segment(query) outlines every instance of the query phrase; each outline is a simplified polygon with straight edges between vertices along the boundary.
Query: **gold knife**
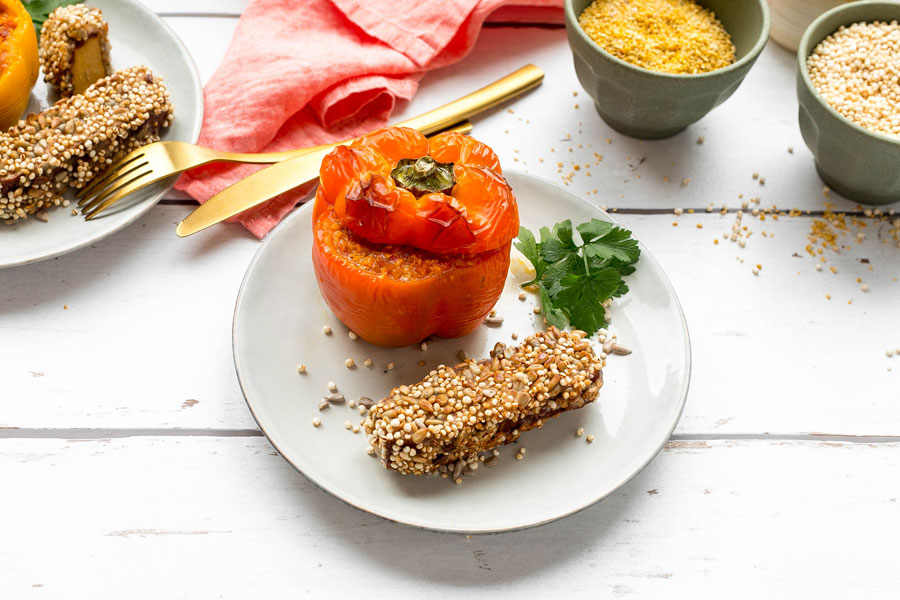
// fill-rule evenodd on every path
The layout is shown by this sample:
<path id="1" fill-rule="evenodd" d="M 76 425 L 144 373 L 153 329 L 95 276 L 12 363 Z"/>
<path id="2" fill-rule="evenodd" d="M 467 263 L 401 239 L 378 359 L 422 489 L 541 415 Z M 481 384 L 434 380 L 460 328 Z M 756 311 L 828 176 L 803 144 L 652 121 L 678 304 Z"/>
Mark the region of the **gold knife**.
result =
<path id="1" fill-rule="evenodd" d="M 260 204 L 278 195 L 317 178 L 322 159 L 336 146 L 347 141 L 324 146 L 309 153 L 265 168 L 233 184 L 212 197 L 196 209 L 177 225 L 176 234 L 180 237 L 186 237 Z M 395 126 L 412 127 L 427 135 L 441 131 L 472 116 L 490 109 L 539 85 L 543 78 L 543 72 L 535 65 L 527 65 L 489 85 L 441 107 L 399 123 Z"/>

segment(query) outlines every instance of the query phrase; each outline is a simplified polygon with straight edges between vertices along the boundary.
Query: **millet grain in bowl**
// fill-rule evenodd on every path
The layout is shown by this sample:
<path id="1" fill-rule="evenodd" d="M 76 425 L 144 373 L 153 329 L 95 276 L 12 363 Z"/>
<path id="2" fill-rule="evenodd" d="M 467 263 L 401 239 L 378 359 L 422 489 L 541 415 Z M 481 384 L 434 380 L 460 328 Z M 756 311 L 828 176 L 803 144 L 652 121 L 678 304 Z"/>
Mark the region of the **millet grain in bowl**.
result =
<path id="1" fill-rule="evenodd" d="M 886 22 L 877 21 L 869 23 L 862 22 L 842 27 L 819 43 L 807 60 L 807 67 L 811 83 L 828 104 L 844 117 L 868 130 L 900 139 L 900 24 L 896 21 Z"/>
<path id="2" fill-rule="evenodd" d="M 726 67 L 735 62 L 735 47 L 729 34 L 713 13 L 692 0 L 594 0 L 579 16 L 579 24 L 591 39 L 607 52 L 628 63 L 653 71 L 674 74 L 701 74 Z"/>

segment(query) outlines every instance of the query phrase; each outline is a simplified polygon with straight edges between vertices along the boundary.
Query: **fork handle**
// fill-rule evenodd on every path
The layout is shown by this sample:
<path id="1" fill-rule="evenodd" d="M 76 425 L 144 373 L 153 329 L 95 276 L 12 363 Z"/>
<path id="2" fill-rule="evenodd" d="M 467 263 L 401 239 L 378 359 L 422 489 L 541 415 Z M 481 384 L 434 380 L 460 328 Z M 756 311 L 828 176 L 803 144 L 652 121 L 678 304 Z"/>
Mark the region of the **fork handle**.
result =
<path id="1" fill-rule="evenodd" d="M 343 141 L 289 151 L 265 153 L 240 153 L 218 152 L 208 158 L 204 164 L 210 162 L 231 162 L 268 164 L 275 163 L 306 154 L 319 151 L 329 151 L 337 146 L 350 143 L 354 138 Z M 467 120 L 463 120 L 450 127 L 429 131 L 426 135 L 437 132 L 452 131 L 465 134 L 469 133 L 473 128 L 472 123 Z"/>

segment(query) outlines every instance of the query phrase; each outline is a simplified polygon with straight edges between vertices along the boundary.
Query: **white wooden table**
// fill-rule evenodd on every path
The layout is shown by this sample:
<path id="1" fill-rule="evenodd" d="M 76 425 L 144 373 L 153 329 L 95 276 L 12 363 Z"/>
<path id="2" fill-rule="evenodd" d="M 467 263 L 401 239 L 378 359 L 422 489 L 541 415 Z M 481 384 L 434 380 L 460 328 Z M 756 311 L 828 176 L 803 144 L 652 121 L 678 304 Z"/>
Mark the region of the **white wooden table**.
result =
<path id="1" fill-rule="evenodd" d="M 363 514 L 318 490 L 281 459 L 256 428 L 235 381 L 230 345 L 232 306 L 246 266 L 260 244 L 238 225 L 226 225 L 182 241 L 173 229 L 193 204 L 174 193 L 138 223 L 92 247 L 58 259 L 0 273 L 0 598 L 140 598 L 415 597 L 493 597 L 502 590 L 524 598 L 577 597 L 747 596 L 896 598 L 900 592 L 900 358 L 888 358 L 886 350 L 900 347 L 900 252 L 887 224 L 865 218 L 855 204 L 832 195 L 832 202 L 867 222 L 866 239 L 858 244 L 854 228 L 820 273 L 804 250 L 808 233 L 827 201 L 797 127 L 793 56 L 771 43 L 735 97 L 687 132 L 664 142 L 643 142 L 623 137 L 603 124 L 577 83 L 562 28 L 486 28 L 472 54 L 459 64 L 426 76 L 417 97 L 397 117 L 414 115 L 532 61 L 548 74 L 542 87 L 506 108 L 476 120 L 475 134 L 497 150 L 506 164 L 561 183 L 616 213 L 660 261 L 680 295 L 691 330 L 695 366 L 687 406 L 673 439 L 649 467 L 615 495 L 577 515 L 537 529 L 504 535 L 468 537 L 419 531 Z M 221 59 L 246 0 L 146 0 L 182 36 L 207 80 Z M 762 198 L 761 206 L 804 210 L 803 216 L 743 220 L 754 232 L 745 248 L 721 239 L 734 222 L 740 196 Z M 591 164 L 566 181 L 574 163 Z M 675 207 L 698 211 L 676 218 Z"/>

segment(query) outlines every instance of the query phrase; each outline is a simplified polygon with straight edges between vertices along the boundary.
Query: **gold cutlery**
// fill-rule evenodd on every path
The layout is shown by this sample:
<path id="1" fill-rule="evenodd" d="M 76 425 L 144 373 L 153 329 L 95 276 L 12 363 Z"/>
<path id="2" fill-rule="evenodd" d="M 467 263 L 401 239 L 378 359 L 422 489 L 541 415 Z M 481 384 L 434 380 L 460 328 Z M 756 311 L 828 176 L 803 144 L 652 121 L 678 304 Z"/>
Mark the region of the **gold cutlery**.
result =
<path id="1" fill-rule="evenodd" d="M 86 220 L 90 220 L 128 195 L 160 180 L 196 167 L 215 162 L 257 163 L 268 164 L 275 163 L 314 152 L 327 152 L 341 144 L 349 143 L 351 140 L 283 152 L 265 153 L 234 153 L 222 152 L 179 141 L 163 141 L 149 144 L 133 151 L 114 163 L 88 185 L 77 192 L 76 197 Z M 464 133 L 471 131 L 472 125 L 467 120 L 450 129 Z"/>
<path id="2" fill-rule="evenodd" d="M 307 182 L 316 180 L 322 159 L 332 148 L 316 150 L 263 169 L 237 182 L 215 195 L 185 218 L 176 228 L 177 235 L 185 237 L 247 210 Z M 539 85 L 543 78 L 543 72 L 535 65 L 527 65 L 489 85 L 450 103 L 419 116 L 396 124 L 417 129 L 427 135 L 441 130 L 452 124 L 490 109 Z"/>

